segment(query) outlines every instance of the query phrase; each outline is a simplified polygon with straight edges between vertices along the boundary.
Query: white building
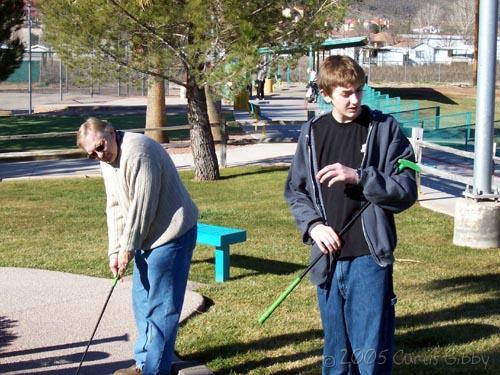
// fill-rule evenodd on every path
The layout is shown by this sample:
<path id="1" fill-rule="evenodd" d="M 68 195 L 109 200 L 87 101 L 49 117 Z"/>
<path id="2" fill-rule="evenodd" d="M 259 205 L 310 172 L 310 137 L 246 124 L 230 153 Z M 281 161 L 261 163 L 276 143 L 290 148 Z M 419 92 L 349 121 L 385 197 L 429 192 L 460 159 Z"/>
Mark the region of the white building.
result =
<path id="1" fill-rule="evenodd" d="M 409 50 L 409 61 L 419 64 L 449 64 L 461 62 L 462 63 L 472 63 L 473 57 L 473 47 L 466 45 L 458 45 L 451 47 L 447 47 L 431 46 L 425 43 L 420 43 Z"/>

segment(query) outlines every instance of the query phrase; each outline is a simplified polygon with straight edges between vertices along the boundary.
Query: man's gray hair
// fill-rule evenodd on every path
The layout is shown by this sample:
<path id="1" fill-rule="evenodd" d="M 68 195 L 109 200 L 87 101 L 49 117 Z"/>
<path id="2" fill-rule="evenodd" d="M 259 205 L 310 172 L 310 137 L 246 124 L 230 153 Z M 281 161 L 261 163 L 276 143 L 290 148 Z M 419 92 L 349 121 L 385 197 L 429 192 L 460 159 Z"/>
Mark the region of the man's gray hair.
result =
<path id="1" fill-rule="evenodd" d="M 89 117 L 80 127 L 77 133 L 77 137 L 76 138 L 77 142 L 76 143 L 78 147 L 82 148 L 82 142 L 85 138 L 89 132 L 94 132 L 102 134 L 109 130 L 113 129 L 112 125 L 106 120 L 101 120 L 95 117 Z"/>

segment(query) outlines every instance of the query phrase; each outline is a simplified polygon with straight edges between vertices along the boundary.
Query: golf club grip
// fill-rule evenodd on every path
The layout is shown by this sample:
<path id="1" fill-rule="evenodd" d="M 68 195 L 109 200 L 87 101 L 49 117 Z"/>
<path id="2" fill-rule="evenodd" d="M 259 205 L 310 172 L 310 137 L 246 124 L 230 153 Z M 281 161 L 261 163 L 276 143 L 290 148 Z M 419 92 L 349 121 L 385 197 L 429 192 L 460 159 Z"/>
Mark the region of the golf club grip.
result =
<path id="1" fill-rule="evenodd" d="M 273 312 L 284 300 L 295 288 L 300 282 L 302 278 L 298 277 L 288 286 L 288 287 L 278 298 L 261 316 L 258 321 L 262 325 Z"/>
<path id="2" fill-rule="evenodd" d="M 342 237 L 344 235 L 354 222 L 369 205 L 371 203 L 368 201 L 363 204 L 363 205 L 353 216 L 346 225 L 342 228 L 338 234 L 339 237 Z M 303 271 L 299 277 L 301 280 L 314 266 L 325 254 L 321 252 L 322 253 L 318 254 L 316 258 L 312 260 L 308 267 Z M 340 256 L 340 251 L 334 253 L 334 257 L 333 262 L 337 261 L 339 256 Z"/>

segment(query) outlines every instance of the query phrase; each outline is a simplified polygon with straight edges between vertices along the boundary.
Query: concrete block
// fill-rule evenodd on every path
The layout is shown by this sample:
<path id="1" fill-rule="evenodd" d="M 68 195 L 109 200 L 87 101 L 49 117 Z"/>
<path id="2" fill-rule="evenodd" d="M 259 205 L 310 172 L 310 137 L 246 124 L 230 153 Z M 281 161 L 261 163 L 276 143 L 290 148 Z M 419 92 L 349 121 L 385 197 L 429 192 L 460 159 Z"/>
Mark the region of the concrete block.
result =
<path id="1" fill-rule="evenodd" d="M 484 201 L 477 201 L 473 199 L 464 198 L 457 200 L 455 208 L 455 214 L 453 243 L 456 245 L 480 249 L 500 247 L 500 202 Z"/>

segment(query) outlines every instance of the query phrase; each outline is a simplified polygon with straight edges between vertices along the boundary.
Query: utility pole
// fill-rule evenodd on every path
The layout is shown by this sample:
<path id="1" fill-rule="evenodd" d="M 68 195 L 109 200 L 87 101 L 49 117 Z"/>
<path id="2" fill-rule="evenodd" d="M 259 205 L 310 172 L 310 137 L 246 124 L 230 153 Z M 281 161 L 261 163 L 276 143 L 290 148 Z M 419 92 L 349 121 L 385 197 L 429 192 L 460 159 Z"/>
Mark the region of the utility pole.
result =
<path id="1" fill-rule="evenodd" d="M 32 113 L 32 63 L 31 40 L 31 29 L 32 25 L 31 14 L 31 9 L 32 5 L 31 0 L 27 2 L 28 14 L 28 54 L 29 58 L 28 63 L 28 85 L 29 101 L 29 105 L 28 114 L 31 115 Z"/>

